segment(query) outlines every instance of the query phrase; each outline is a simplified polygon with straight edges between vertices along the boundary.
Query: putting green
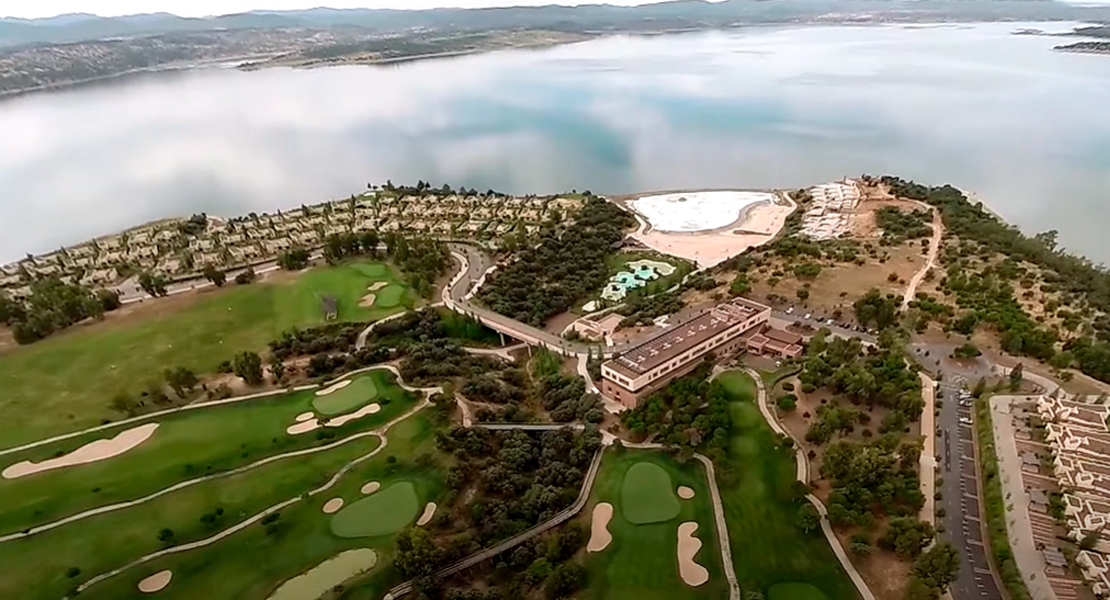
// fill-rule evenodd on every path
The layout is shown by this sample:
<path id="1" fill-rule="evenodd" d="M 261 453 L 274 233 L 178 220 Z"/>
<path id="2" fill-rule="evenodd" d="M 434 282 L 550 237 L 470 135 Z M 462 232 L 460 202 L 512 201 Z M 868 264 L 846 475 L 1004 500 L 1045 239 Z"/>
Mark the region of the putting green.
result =
<path id="1" fill-rule="evenodd" d="M 827 600 L 825 594 L 819 589 L 811 584 L 794 582 L 774 584 L 768 591 L 768 600 Z"/>
<path id="2" fill-rule="evenodd" d="M 378 397 L 379 391 L 373 377 L 368 375 L 353 379 L 350 384 L 343 388 L 323 396 L 315 396 L 312 402 L 313 408 L 318 412 L 326 416 L 344 414 L 361 407 Z"/>
<path id="3" fill-rule="evenodd" d="M 356 263 L 351 265 L 355 270 L 361 274 L 371 278 L 381 279 L 386 277 L 388 273 L 387 267 L 383 264 L 379 263 Z"/>
<path id="4" fill-rule="evenodd" d="M 644 524 L 668 521 L 676 517 L 680 512 L 681 506 L 675 494 L 670 475 L 659 465 L 649 462 L 637 462 L 630 467 L 626 473 L 621 488 L 621 511 L 627 521 L 634 524 Z"/>
<path id="5" fill-rule="evenodd" d="M 395 284 L 391 284 L 377 292 L 377 294 L 374 306 L 381 308 L 392 308 L 400 305 L 407 289 L 403 286 Z"/>
<path id="6" fill-rule="evenodd" d="M 348 505 L 333 516 L 331 522 L 331 533 L 343 538 L 372 537 L 396 533 L 414 521 L 422 506 L 412 482 L 404 481 L 392 485 L 381 491 Z"/>

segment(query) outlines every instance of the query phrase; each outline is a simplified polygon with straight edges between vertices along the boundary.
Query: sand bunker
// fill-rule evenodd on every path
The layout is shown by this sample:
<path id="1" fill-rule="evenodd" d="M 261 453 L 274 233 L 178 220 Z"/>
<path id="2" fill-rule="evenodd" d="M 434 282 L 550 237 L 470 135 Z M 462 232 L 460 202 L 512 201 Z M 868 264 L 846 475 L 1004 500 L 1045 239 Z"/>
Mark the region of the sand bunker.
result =
<path id="1" fill-rule="evenodd" d="M 381 483 L 377 481 L 373 481 L 364 485 L 360 490 L 362 494 L 367 495 L 371 494 L 377 491 L 381 488 Z"/>
<path id="2" fill-rule="evenodd" d="M 295 421 L 299 423 L 299 422 L 303 422 L 313 418 L 315 414 L 312 412 L 305 412 L 296 416 Z"/>
<path id="3" fill-rule="evenodd" d="M 607 527 L 613 515 L 614 509 L 610 503 L 602 502 L 595 506 L 592 513 L 592 517 L 591 536 L 587 545 L 587 552 L 599 552 L 605 549 L 612 541 L 612 536 Z"/>
<path id="4" fill-rule="evenodd" d="M 417 526 L 423 526 L 430 522 L 436 512 L 437 504 L 434 502 L 429 502 L 425 507 L 423 512 L 417 521 Z"/>
<path id="5" fill-rule="evenodd" d="M 375 292 L 388 286 L 390 282 L 383 281 L 379 281 L 367 287 L 368 292 Z"/>
<path id="6" fill-rule="evenodd" d="M 677 495 L 682 499 L 686 500 L 691 499 L 695 497 L 695 493 L 693 489 L 689 487 L 685 486 L 679 486 L 677 489 Z"/>
<path id="7" fill-rule="evenodd" d="M 321 390 L 316 391 L 316 396 L 325 396 L 335 392 L 344 388 L 351 384 L 353 380 L 347 379 L 348 380 L 341 381 Z"/>
<path id="8" fill-rule="evenodd" d="M 697 522 L 683 522 L 678 528 L 677 551 L 680 577 L 688 585 L 695 587 L 702 585 L 708 581 L 709 577 L 708 570 L 694 560 L 703 543 L 693 535 L 699 527 Z"/>
<path id="9" fill-rule="evenodd" d="M 341 509 L 344 504 L 343 498 L 332 498 L 325 503 L 322 509 L 325 514 L 333 514 L 337 512 Z"/>
<path id="10" fill-rule="evenodd" d="M 380 404 L 374 403 L 361 408 L 357 411 L 336 417 L 328 420 L 323 426 L 330 427 L 334 428 L 343 426 L 347 423 L 365 416 L 379 412 L 381 408 Z M 287 434 L 292 435 L 297 435 L 313 431 L 321 427 L 322 425 L 318 418 L 311 418 L 311 419 L 296 423 L 287 428 Z"/>
<path id="11" fill-rule="evenodd" d="M 359 302 L 359 306 L 363 308 L 368 308 L 372 307 L 375 303 L 377 299 L 377 295 L 373 293 L 370 293 L 363 296 Z"/>
<path id="12" fill-rule="evenodd" d="M 24 461 L 8 466 L 0 475 L 6 479 L 12 479 L 54 469 L 101 461 L 123 454 L 138 446 L 150 438 L 158 427 L 159 423 L 149 423 L 121 432 L 112 438 L 93 441 L 67 454 L 38 463 Z"/>
<path id="13" fill-rule="evenodd" d="M 163 570 L 152 575 L 140 581 L 137 586 L 140 591 L 146 593 L 152 593 L 160 591 L 166 587 L 170 582 L 172 578 L 172 572 L 169 570 Z"/>
<path id="14" fill-rule="evenodd" d="M 361 548 L 343 552 L 323 562 L 309 570 L 283 583 L 266 600 L 304 600 L 310 598 L 319 598 L 343 582 L 371 569 L 376 565 L 377 556 L 374 550 Z"/>

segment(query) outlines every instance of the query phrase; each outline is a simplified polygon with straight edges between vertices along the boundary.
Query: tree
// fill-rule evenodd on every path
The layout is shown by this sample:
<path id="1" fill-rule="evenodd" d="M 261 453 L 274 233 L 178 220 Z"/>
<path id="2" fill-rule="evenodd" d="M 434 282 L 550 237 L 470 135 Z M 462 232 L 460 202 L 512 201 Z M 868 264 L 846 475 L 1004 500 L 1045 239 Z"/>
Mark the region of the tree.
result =
<path id="1" fill-rule="evenodd" d="M 192 392 L 199 383 L 199 379 L 195 373 L 191 370 L 181 366 L 170 369 L 166 368 L 163 373 L 165 381 L 174 391 L 179 398 L 185 399 L 188 394 Z"/>
<path id="2" fill-rule="evenodd" d="M 395 566 L 404 578 L 415 578 L 430 575 L 435 572 L 443 558 L 443 552 L 434 542 L 427 530 L 420 528 L 409 528 L 401 532 L 396 541 L 396 549 Z"/>
<path id="3" fill-rule="evenodd" d="M 952 357 L 959 359 L 968 359 L 980 356 L 982 353 L 975 344 L 966 341 L 965 343 L 957 347 L 953 352 Z"/>
<path id="4" fill-rule="evenodd" d="M 159 531 L 158 536 L 159 541 L 166 543 L 170 542 L 174 537 L 174 532 L 168 528 L 164 528 Z"/>
<path id="5" fill-rule="evenodd" d="M 251 283 L 256 279 L 257 275 L 252 267 L 248 267 L 247 269 L 239 273 L 235 277 L 235 283 L 239 285 L 245 285 Z"/>
<path id="6" fill-rule="evenodd" d="M 169 294 L 166 288 L 167 282 L 165 278 L 158 274 L 147 272 L 143 272 L 139 277 L 138 282 L 141 288 L 148 294 L 153 297 L 162 297 Z"/>
<path id="7" fill-rule="evenodd" d="M 544 587 L 545 597 L 549 600 L 553 600 L 570 597 L 581 587 L 585 580 L 585 568 L 576 562 L 566 562 L 556 567 L 548 577 Z"/>
<path id="8" fill-rule="evenodd" d="M 959 571 L 960 561 L 956 550 L 949 542 L 939 542 L 927 551 L 921 554 L 916 561 L 913 570 L 913 575 L 930 587 L 942 592 L 951 583 L 956 580 Z"/>
<path id="9" fill-rule="evenodd" d="M 797 519 L 797 526 L 806 533 L 811 533 L 820 527 L 820 517 L 813 505 L 806 503 L 799 508 Z"/>
<path id="10" fill-rule="evenodd" d="M 895 517 L 890 520 L 887 530 L 879 540 L 880 547 L 893 551 L 906 558 L 913 558 L 918 556 L 934 537 L 934 529 L 930 523 L 918 520 L 912 517 Z"/>
<path id="11" fill-rule="evenodd" d="M 116 310 L 122 306 L 119 293 L 114 290 L 101 289 L 97 291 L 97 296 L 100 302 L 104 312 L 108 312 Z"/>
<path id="12" fill-rule="evenodd" d="M 278 263 L 280 267 L 286 270 L 300 270 L 306 267 L 310 256 L 308 251 L 303 248 L 293 248 L 281 254 L 278 259 Z"/>
<path id="13" fill-rule="evenodd" d="M 207 265 L 205 268 L 203 273 L 204 277 L 218 287 L 222 287 L 226 281 L 226 274 L 224 271 L 217 269 L 211 265 Z"/>
<path id="14" fill-rule="evenodd" d="M 861 324 L 867 326 L 873 325 L 880 330 L 894 326 L 897 322 L 900 304 L 897 298 L 890 294 L 883 296 L 877 288 L 872 288 L 868 293 L 856 300 L 853 305 L 857 320 Z"/>
<path id="15" fill-rule="evenodd" d="M 1011 392 L 1017 392 L 1020 388 L 1023 378 L 1023 364 L 1019 362 L 1010 372 L 1009 377 L 1009 388 Z"/>
<path id="16" fill-rule="evenodd" d="M 272 379 L 277 384 L 281 384 L 284 380 L 286 369 L 284 362 L 275 355 L 271 355 L 269 362 L 269 367 Z"/>
<path id="17" fill-rule="evenodd" d="M 235 357 L 232 366 L 234 374 L 243 379 L 248 385 L 260 385 L 263 381 L 262 361 L 260 356 L 256 352 L 246 351 Z"/>
<path id="18" fill-rule="evenodd" d="M 810 291 L 805 288 L 801 288 L 796 291 L 796 295 L 799 300 L 803 301 L 807 300 L 810 296 Z"/>

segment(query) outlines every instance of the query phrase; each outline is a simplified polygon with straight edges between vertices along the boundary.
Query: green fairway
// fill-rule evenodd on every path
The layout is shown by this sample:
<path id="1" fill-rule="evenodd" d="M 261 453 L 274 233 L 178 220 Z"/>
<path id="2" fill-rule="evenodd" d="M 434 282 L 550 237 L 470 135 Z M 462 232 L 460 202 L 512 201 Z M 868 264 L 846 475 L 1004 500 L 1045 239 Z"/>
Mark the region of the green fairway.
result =
<path id="1" fill-rule="evenodd" d="M 820 531 L 805 534 L 797 525 L 799 506 L 792 489 L 795 475 L 794 451 L 778 447 L 775 435 L 763 419 L 754 401 L 754 382 L 743 372 L 728 372 L 719 377 L 731 397 L 732 432 L 727 463 L 717 467 L 721 496 L 729 531 L 735 570 L 743 591 L 756 591 L 777 600 L 816 600 L 813 591 L 838 600 L 855 600 L 859 595 Z M 779 594 L 801 594 L 804 588 L 812 595 L 771 596 L 770 590 L 779 584 L 788 584 Z"/>
<path id="2" fill-rule="evenodd" d="M 414 296 L 401 286 L 399 299 L 391 308 L 358 306 L 370 284 L 379 281 L 398 287 L 403 279 L 387 265 L 357 262 L 342 265 L 310 269 L 287 281 L 226 286 L 189 296 L 158 300 L 131 316 L 110 315 L 105 321 L 81 326 L 0 356 L 0 447 L 11 447 L 57 434 L 91 427 L 106 419 L 118 420 L 122 416 L 109 407 L 112 397 L 122 392 L 136 395 L 168 367 L 185 366 L 199 373 L 212 373 L 220 363 L 245 350 L 264 350 L 267 343 L 294 326 L 308 326 L 322 323 L 321 297 L 328 294 L 338 299 L 339 319 L 366 321 L 379 319 L 411 306 Z"/>
<path id="3" fill-rule="evenodd" d="M 378 370 L 362 376 L 375 382 L 383 410 L 337 428 L 327 429 L 333 439 L 319 439 L 315 432 L 295 436 L 285 433 L 297 414 L 311 410 L 315 393 L 306 391 L 187 411 L 154 419 L 160 426 L 147 441 L 123 454 L 106 460 L 48 471 L 13 479 L 0 479 L 0 502 L 5 508 L 0 514 L 0 535 L 61 518 L 91 507 L 135 499 L 184 480 L 229 470 L 276 454 L 332 443 L 351 434 L 392 420 L 413 405 L 416 396 L 396 386 L 391 372 Z M 130 424 L 0 457 L 0 467 L 26 460 L 35 462 L 72 450 L 92 441 L 109 437 L 139 424 Z"/>
<path id="4" fill-rule="evenodd" d="M 680 513 L 679 501 L 675 494 L 675 489 L 670 476 L 663 468 L 656 464 L 647 462 L 633 464 L 626 473 L 621 489 L 620 508 L 625 519 L 634 524 L 644 524 L 669 521 Z"/>
<path id="5" fill-rule="evenodd" d="M 798 583 L 780 583 L 771 587 L 767 595 L 768 600 L 827 600 L 826 596 L 818 589 L 810 584 Z"/>
<path id="6" fill-rule="evenodd" d="M 395 284 L 386 287 L 378 291 L 374 305 L 375 307 L 388 309 L 393 308 L 401 304 L 405 297 L 407 290 L 404 286 Z"/>
<path id="7" fill-rule="evenodd" d="M 373 538 L 339 538 L 331 532 L 331 517 L 320 511 L 329 497 L 360 498 L 359 488 L 368 481 L 381 481 L 386 489 L 403 481 L 415 486 L 418 497 L 434 500 L 442 491 L 444 472 L 439 464 L 417 465 L 414 458 L 423 453 L 435 453 L 435 431 L 423 412 L 395 425 L 389 432 L 389 448 L 345 472 L 334 487 L 282 509 L 273 529 L 257 523 L 203 548 L 164 556 L 122 573 L 92 587 L 80 594 L 81 599 L 116 600 L 123 598 L 153 597 L 162 600 L 264 600 L 282 583 L 346 550 L 369 547 L 378 554 L 378 565 L 357 580 L 357 585 L 368 586 L 372 598 L 381 598 L 385 590 L 400 579 L 390 566 L 395 552 L 393 535 Z M 311 481 L 303 478 L 288 486 L 280 474 L 269 482 L 283 487 L 280 493 L 291 499 L 331 478 L 336 470 L 306 463 L 305 468 L 314 467 Z M 173 571 L 173 583 L 154 596 L 139 595 L 135 586 L 142 578 L 164 569 Z M 47 562 L 48 573 L 69 585 L 76 585 L 102 572 L 103 564 L 79 565 L 81 575 L 67 580 L 64 567 L 59 571 L 53 567 L 65 563 L 61 558 Z M 155 540 L 160 527 L 174 528 L 174 522 L 155 514 L 136 524 L 143 529 L 141 540 Z M 56 587 L 40 590 L 28 586 L 14 596 L 24 600 L 55 600 L 65 594 Z M 112 551 L 137 554 L 147 548 L 130 550 L 126 537 L 118 544 L 112 543 Z M 107 532 L 101 537 L 83 538 L 90 548 L 114 536 Z M 201 525 L 195 512 L 183 511 L 179 518 Z M 78 524 L 72 535 L 79 535 L 81 528 Z M 267 482 L 260 479 L 257 485 L 264 486 Z M 0 597 L 10 597 L 0 590 Z M 112 560 L 114 567 L 123 566 Z M 8 557 L 0 553 L 0 561 Z"/>
<path id="8" fill-rule="evenodd" d="M 403 481 L 394 484 L 370 496 L 346 506 L 331 518 L 331 530 L 337 536 L 346 538 L 359 537 L 374 537 L 398 532 L 415 520 L 421 506 L 415 487 L 411 482 Z"/>
<path id="9" fill-rule="evenodd" d="M 728 596 L 728 585 L 723 573 L 713 513 L 703 466 L 694 460 L 682 465 L 662 451 L 618 450 L 606 454 L 587 508 L 583 513 L 584 524 L 589 528 L 593 506 L 600 502 L 610 502 L 616 508 L 607 528 L 613 540 L 605 550 L 585 555 L 590 587 L 580 594 L 584 600 L 719 600 Z M 643 470 L 643 464 L 665 472 L 669 484 L 687 486 L 695 491 L 695 498 L 681 502 L 671 520 L 646 524 L 635 524 L 624 517 L 624 484 L 631 469 Z M 677 555 L 677 531 L 680 523 L 693 520 L 699 524 L 696 536 L 703 544 L 695 558 L 697 563 L 709 570 L 710 580 L 697 588 L 686 585 L 679 577 Z"/>
<path id="10" fill-rule="evenodd" d="M 378 397 L 378 387 L 375 382 L 380 377 L 384 377 L 387 372 L 383 371 L 376 371 L 354 378 L 348 386 L 326 395 L 321 396 L 317 395 L 312 402 L 313 409 L 326 416 L 343 414 L 366 405 Z"/>

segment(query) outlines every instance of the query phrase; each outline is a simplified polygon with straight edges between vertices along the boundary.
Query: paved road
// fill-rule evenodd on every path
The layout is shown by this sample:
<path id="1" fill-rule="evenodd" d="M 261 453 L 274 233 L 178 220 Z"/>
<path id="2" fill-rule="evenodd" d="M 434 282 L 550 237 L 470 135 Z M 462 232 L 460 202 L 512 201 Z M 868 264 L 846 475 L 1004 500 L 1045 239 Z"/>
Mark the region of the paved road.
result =
<path id="1" fill-rule="evenodd" d="M 957 579 L 949 588 L 954 600 L 1002 600 L 1002 596 L 989 559 L 989 548 L 985 544 L 982 522 L 980 482 L 978 476 L 973 421 L 973 408 L 970 401 L 963 403 L 959 402 L 959 392 L 974 384 L 979 378 L 990 376 L 990 366 L 986 359 L 966 368 L 960 368 L 949 361 L 937 360 L 950 354 L 954 345 L 922 345 L 913 346 L 914 357 L 925 367 L 940 374 L 939 391 L 943 405 L 936 421 L 940 434 L 936 441 L 938 457 L 938 475 L 944 480 L 939 489 L 943 498 L 935 505 L 946 514 L 937 520 L 946 528 L 941 536 L 953 544 L 961 557 L 960 571 Z"/>

